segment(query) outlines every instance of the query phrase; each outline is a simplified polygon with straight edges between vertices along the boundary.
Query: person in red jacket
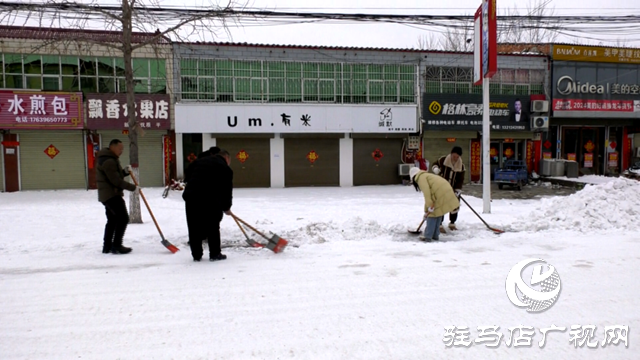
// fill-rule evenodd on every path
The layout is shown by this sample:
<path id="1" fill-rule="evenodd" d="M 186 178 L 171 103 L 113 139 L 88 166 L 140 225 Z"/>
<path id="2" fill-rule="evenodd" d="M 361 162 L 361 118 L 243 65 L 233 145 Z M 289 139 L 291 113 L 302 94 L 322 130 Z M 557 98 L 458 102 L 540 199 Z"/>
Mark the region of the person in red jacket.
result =
<path id="1" fill-rule="evenodd" d="M 451 151 L 451 153 L 440 158 L 435 162 L 432 168 L 433 173 L 439 175 L 448 181 L 451 185 L 457 197 L 460 197 L 465 175 L 465 167 L 462 160 L 462 148 L 459 146 L 454 146 Z M 455 223 L 458 217 L 459 207 L 449 213 L 449 218 L 450 222 L 448 227 L 452 230 L 457 230 Z M 442 225 L 440 227 L 440 232 L 444 234 L 445 230 Z"/>

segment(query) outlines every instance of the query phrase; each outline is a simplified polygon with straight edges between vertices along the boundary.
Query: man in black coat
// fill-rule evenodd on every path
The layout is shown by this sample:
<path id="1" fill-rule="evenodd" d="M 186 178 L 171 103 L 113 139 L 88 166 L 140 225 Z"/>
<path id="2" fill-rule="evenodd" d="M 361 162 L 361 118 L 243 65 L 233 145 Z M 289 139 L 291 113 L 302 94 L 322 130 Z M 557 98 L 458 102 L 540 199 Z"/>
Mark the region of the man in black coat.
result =
<path id="1" fill-rule="evenodd" d="M 123 151 L 124 147 L 122 142 L 118 139 L 113 139 L 110 143 L 108 148 L 100 150 L 97 154 L 97 159 L 96 174 L 98 193 L 98 200 L 105 205 L 107 221 L 104 234 L 103 253 L 126 254 L 131 252 L 131 248 L 122 245 L 123 237 L 129 221 L 129 217 L 125 202 L 123 198 L 123 190 L 136 191 L 136 186 L 124 180 L 125 177 L 129 175 L 130 166 L 127 167 L 129 171 L 123 169 L 119 161 L 119 158 Z"/>
<path id="2" fill-rule="evenodd" d="M 189 243 L 194 261 L 200 261 L 203 255 L 202 240 L 208 239 L 210 261 L 225 260 L 227 256 L 221 253 L 220 240 L 220 223 L 224 214 L 231 215 L 233 183 L 233 172 L 230 166 L 230 154 L 225 150 L 214 147 L 209 150 L 209 155 L 201 156 L 189 165 L 185 175 L 186 186 L 182 196 L 185 201 L 186 214 L 189 237 Z"/>

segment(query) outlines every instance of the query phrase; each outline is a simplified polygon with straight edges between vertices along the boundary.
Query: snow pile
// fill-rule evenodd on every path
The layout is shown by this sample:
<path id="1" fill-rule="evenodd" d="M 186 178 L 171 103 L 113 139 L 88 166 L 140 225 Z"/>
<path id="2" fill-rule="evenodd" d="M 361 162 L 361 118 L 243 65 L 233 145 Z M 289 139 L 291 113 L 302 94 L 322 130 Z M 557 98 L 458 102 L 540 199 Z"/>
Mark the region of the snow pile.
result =
<path id="1" fill-rule="evenodd" d="M 583 232 L 588 232 L 602 230 L 621 229 L 635 231 L 640 231 L 640 189 L 640 182 L 622 178 L 617 178 L 608 182 L 595 185 L 587 185 L 583 190 L 566 197 L 544 198 L 540 203 L 529 215 L 518 218 L 510 228 L 516 231 L 565 230 L 571 229 Z"/>

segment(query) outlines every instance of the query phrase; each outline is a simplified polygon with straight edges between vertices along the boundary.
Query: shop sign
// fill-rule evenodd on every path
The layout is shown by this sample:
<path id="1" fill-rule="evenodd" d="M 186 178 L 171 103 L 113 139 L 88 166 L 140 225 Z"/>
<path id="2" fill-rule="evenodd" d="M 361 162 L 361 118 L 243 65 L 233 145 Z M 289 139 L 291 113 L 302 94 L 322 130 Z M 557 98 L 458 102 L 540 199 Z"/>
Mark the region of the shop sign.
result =
<path id="1" fill-rule="evenodd" d="M 617 168 L 618 166 L 618 152 L 613 152 L 608 154 L 608 167 L 613 168 Z"/>
<path id="2" fill-rule="evenodd" d="M 288 104 L 284 105 L 272 104 L 268 105 L 256 104 L 227 104 L 193 103 L 185 102 L 176 104 L 176 132 L 181 133 L 343 133 L 347 132 L 356 133 L 414 133 L 418 131 L 417 124 L 417 106 L 413 105 L 370 105 L 350 106 L 330 104 Z"/>
<path id="3" fill-rule="evenodd" d="M 471 144 L 470 159 L 470 170 L 471 181 L 475 182 L 480 181 L 481 175 L 481 145 L 480 141 L 476 140 L 472 140 Z"/>
<path id="4" fill-rule="evenodd" d="M 91 129 L 102 129 L 106 130 L 125 129 L 129 128 L 128 110 L 127 105 L 126 94 L 117 93 L 115 94 L 88 94 L 86 103 L 87 109 L 87 127 Z M 170 117 L 171 106 L 170 96 L 167 94 L 135 94 L 135 100 L 136 118 L 141 128 L 152 130 L 166 130 L 171 128 Z"/>
<path id="5" fill-rule="evenodd" d="M 249 158 L 249 154 L 243 150 L 241 150 L 236 154 L 236 158 L 240 163 L 244 164 L 247 160 Z"/>
<path id="6" fill-rule="evenodd" d="M 552 159 L 552 152 L 543 152 L 543 159 L 547 159 L 548 160 Z"/>
<path id="7" fill-rule="evenodd" d="M 44 153 L 52 159 L 56 157 L 59 153 L 60 151 L 52 144 L 50 144 L 44 151 Z"/>
<path id="8" fill-rule="evenodd" d="M 553 45 L 553 59 L 556 60 L 573 61 L 596 62 L 619 63 L 635 63 L 640 64 L 640 50 L 634 49 L 627 49 L 616 47 L 602 47 L 571 45 Z"/>
<path id="9" fill-rule="evenodd" d="M 482 96 L 474 94 L 423 94 L 423 116 L 425 130 L 452 130 L 481 131 L 483 122 L 483 109 Z M 530 96 L 500 95 L 493 95 L 489 104 L 491 124 L 491 130 L 508 131 L 530 131 Z"/>
<path id="10" fill-rule="evenodd" d="M 452 143 L 456 142 L 456 138 L 447 138 L 447 140 L 446 138 L 447 142 Z"/>
<path id="11" fill-rule="evenodd" d="M 373 159 L 377 162 L 381 160 L 383 157 L 384 156 L 381 150 L 379 149 L 375 149 L 372 153 L 372 155 Z"/>
<path id="12" fill-rule="evenodd" d="M 592 168 L 593 166 L 593 153 L 585 153 L 584 156 L 584 167 L 587 168 Z"/>
<path id="13" fill-rule="evenodd" d="M 319 155 L 313 150 L 306 155 L 306 157 L 311 164 L 312 164 L 319 159 Z"/>
<path id="14" fill-rule="evenodd" d="M 554 111 L 579 111 L 604 112 L 629 113 L 640 112 L 640 101 L 636 100 L 605 100 L 583 99 L 554 99 L 552 103 L 552 107 Z"/>
<path id="15" fill-rule="evenodd" d="M 84 126 L 82 114 L 82 93 L 54 92 L 45 92 L 10 90 L 0 90 L 0 128 L 39 129 L 82 129 Z"/>
<path id="16" fill-rule="evenodd" d="M 576 153 L 568 153 L 567 156 L 567 160 L 572 161 L 576 161 Z"/>

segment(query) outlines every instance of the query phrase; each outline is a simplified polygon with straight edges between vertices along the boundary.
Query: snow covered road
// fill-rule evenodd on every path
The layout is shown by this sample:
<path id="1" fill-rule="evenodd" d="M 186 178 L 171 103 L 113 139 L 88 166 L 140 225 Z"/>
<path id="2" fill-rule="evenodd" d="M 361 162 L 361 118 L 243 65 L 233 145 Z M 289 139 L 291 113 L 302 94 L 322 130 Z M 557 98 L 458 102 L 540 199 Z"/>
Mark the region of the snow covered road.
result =
<path id="1" fill-rule="evenodd" d="M 100 253 L 104 214 L 94 191 L 0 193 L 0 359 L 300 359 L 551 358 L 573 359 L 594 358 L 638 359 L 636 330 L 640 325 L 640 292 L 636 277 L 640 259 L 640 234 L 636 223 L 619 230 L 560 228 L 556 224 L 541 230 L 538 216 L 528 229 L 526 219 L 531 211 L 549 212 L 543 200 L 493 200 L 492 214 L 482 215 L 490 224 L 513 230 L 498 236 L 487 230 L 468 208 L 462 207 L 457 233 L 443 235 L 440 243 L 421 243 L 405 231 L 419 224 L 423 198 L 410 187 L 388 186 L 382 187 L 279 189 L 239 189 L 234 192 L 234 212 L 261 230 L 270 230 L 290 240 L 290 245 L 282 254 L 244 247 L 242 234 L 228 217 L 222 221 L 223 250 L 229 257 L 228 261 L 192 263 L 188 246 L 183 203 L 177 192 L 162 200 L 161 189 L 144 190 L 166 237 L 183 250 L 173 255 L 162 246 L 150 216 L 144 211 L 145 224 L 129 226 L 124 243 L 134 249 L 130 255 L 104 255 Z M 505 293 L 505 279 L 512 266 L 526 258 L 542 258 L 557 268 L 563 286 L 557 303 L 543 313 L 532 314 L 511 304 Z M 469 341 L 478 339 L 478 326 L 497 325 L 503 337 L 500 346 L 492 349 L 482 344 L 447 347 L 443 341 L 446 326 L 470 327 Z M 598 348 L 575 347 L 569 336 L 571 325 L 595 325 Z M 605 325 L 628 325 L 628 349 L 623 344 L 602 346 Z M 509 345 L 510 328 L 522 325 L 536 328 L 530 347 Z M 539 347 L 540 330 L 554 324 L 567 330 L 547 334 L 545 348 Z M 582 192 L 554 200 L 560 214 L 564 204 L 574 204 Z M 479 213 L 482 209 L 482 199 L 466 197 Z M 634 185 L 624 183 L 621 191 L 635 191 Z M 601 216 L 616 218 L 604 208 Z"/>

